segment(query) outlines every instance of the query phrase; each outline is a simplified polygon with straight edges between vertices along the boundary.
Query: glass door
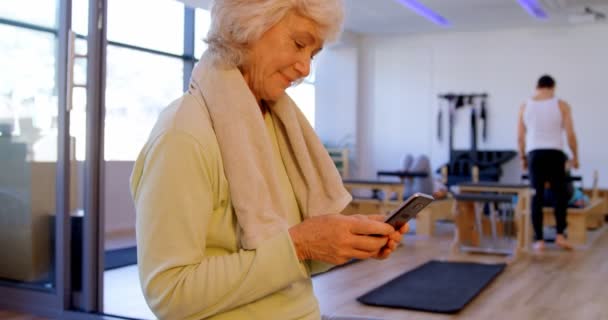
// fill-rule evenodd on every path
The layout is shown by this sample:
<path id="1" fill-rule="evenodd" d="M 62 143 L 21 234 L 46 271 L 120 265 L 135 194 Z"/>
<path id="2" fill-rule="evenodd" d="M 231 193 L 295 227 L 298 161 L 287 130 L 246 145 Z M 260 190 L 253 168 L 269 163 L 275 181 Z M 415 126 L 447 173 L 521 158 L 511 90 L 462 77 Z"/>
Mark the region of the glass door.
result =
<path id="1" fill-rule="evenodd" d="M 27 306 L 36 301 L 35 309 L 61 310 L 68 302 L 65 295 L 70 286 L 65 281 L 66 264 L 64 259 L 69 253 L 64 250 L 68 241 L 65 222 L 69 209 L 67 196 L 70 186 L 66 177 L 67 149 L 64 144 L 66 136 L 65 80 L 66 74 L 66 24 L 70 2 L 65 0 L 5 0 L 0 2 L 0 88 L 0 294 L 7 304 Z"/>
<path id="2" fill-rule="evenodd" d="M 3 305 L 61 318 L 80 318 L 81 312 L 94 313 L 102 311 L 102 290 L 101 283 L 103 259 L 103 217 L 101 201 L 103 181 L 103 109 L 105 94 L 105 37 L 106 0 L 2 0 L 0 4 L 0 115 L 0 293 Z"/>

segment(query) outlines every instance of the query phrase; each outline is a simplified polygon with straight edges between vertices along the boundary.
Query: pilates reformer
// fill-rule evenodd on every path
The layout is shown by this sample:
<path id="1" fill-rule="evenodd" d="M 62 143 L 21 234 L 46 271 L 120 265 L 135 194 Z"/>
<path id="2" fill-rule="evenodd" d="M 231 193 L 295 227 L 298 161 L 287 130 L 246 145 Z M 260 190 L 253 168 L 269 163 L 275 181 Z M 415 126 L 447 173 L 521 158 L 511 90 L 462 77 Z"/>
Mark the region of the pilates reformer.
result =
<path id="1" fill-rule="evenodd" d="M 458 192 L 454 194 L 455 203 L 454 208 L 454 213 L 456 229 L 452 250 L 456 251 L 485 253 L 518 256 L 529 244 L 529 240 L 526 235 L 530 233 L 527 217 L 529 210 L 529 203 L 532 191 L 525 185 L 512 185 L 493 182 L 472 182 L 458 185 Z"/>
<path id="2" fill-rule="evenodd" d="M 343 182 L 345 187 L 354 197 L 354 198 L 345 209 L 342 213 L 347 215 L 354 214 L 385 214 L 389 212 L 400 204 L 402 200 L 391 200 L 391 198 L 402 199 L 404 192 L 404 187 L 403 183 L 374 180 L 346 179 Z M 370 198 L 360 198 L 354 196 L 354 190 L 361 190 L 370 192 L 374 195 Z"/>

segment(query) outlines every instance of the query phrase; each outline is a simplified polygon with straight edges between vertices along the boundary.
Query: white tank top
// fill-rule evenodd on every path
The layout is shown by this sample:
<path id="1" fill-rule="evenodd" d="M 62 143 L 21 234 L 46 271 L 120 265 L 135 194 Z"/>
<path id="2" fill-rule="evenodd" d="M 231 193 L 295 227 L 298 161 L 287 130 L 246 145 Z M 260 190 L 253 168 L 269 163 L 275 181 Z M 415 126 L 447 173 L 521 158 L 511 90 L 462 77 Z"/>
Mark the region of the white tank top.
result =
<path id="1" fill-rule="evenodd" d="M 529 99 L 526 104 L 524 112 L 524 122 L 526 129 L 526 152 L 541 149 L 550 149 L 563 151 L 563 131 L 564 129 L 562 115 L 559 105 L 559 99 L 555 97 L 554 98 L 543 100 L 537 100 Z"/>

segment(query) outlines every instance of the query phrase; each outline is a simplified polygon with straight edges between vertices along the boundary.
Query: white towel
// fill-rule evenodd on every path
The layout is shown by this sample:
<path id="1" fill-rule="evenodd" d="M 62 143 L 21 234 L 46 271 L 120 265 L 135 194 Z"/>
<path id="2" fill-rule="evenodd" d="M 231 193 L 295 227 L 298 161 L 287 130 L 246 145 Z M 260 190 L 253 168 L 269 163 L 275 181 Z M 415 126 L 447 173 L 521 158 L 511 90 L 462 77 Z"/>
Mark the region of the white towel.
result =
<path id="1" fill-rule="evenodd" d="M 232 201 L 239 223 L 239 236 L 242 247 L 246 249 L 255 249 L 264 240 L 289 227 L 286 218 L 287 205 L 282 200 L 280 186 L 275 167 L 283 164 L 273 162 L 271 139 L 264 123 L 262 114 L 254 96 L 237 68 L 217 65 L 211 53 L 205 53 L 193 71 L 190 84 L 191 92 L 200 95 L 206 104 L 220 148 L 226 176 L 228 180 Z M 344 187 L 340 176 L 328 153 L 304 116 L 286 93 L 277 102 L 270 106 L 273 121 L 277 124 L 277 138 L 282 159 L 298 203 L 299 208 L 305 218 L 323 214 L 340 213 L 352 199 Z"/>

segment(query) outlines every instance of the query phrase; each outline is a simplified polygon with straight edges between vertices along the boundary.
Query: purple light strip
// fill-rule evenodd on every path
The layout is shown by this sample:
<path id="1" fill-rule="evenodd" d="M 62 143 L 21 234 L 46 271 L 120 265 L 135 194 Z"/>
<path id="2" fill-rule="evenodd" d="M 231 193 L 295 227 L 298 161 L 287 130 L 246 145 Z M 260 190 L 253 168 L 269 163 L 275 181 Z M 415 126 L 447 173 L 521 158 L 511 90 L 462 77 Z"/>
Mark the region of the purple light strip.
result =
<path id="1" fill-rule="evenodd" d="M 537 2 L 536 0 L 518 0 L 518 3 L 532 16 L 538 19 L 539 19 L 543 20 L 548 18 L 547 14 Z"/>
<path id="2" fill-rule="evenodd" d="M 450 25 L 449 21 L 445 18 L 427 7 L 415 0 L 397 0 L 398 2 L 407 7 L 421 16 L 429 20 L 438 25 L 446 27 Z"/>

